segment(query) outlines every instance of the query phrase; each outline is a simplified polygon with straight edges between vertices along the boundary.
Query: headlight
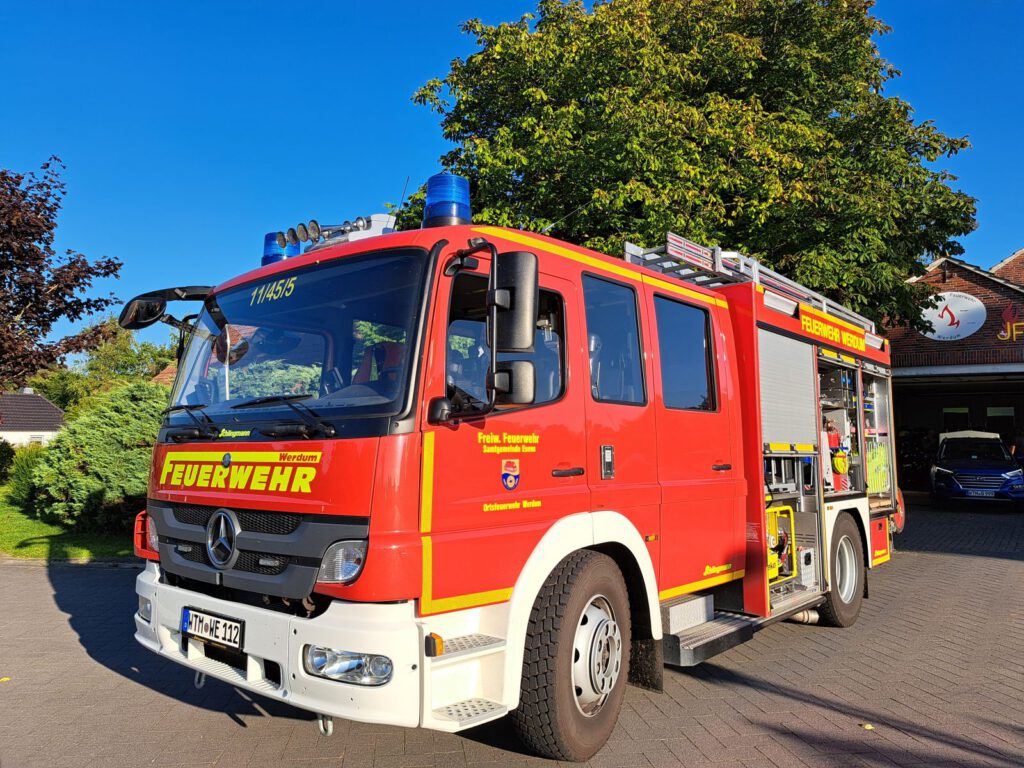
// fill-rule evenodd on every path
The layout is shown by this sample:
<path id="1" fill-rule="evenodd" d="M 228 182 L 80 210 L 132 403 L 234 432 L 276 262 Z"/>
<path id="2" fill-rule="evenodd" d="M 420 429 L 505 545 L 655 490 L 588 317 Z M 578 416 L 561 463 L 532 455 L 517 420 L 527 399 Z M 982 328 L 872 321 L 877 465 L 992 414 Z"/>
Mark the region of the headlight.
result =
<path id="1" fill-rule="evenodd" d="M 1014 480 L 1020 480 L 1024 479 L 1024 470 L 1020 469 L 1016 469 L 1006 473 L 1005 472 L 1003 476 L 1007 479 Z"/>
<path id="2" fill-rule="evenodd" d="M 352 652 L 314 645 L 306 645 L 303 650 L 303 667 L 308 674 L 338 681 L 373 686 L 383 685 L 389 681 L 392 675 L 393 667 L 391 659 L 381 655 Z"/>
<path id="3" fill-rule="evenodd" d="M 146 519 L 147 543 L 149 549 L 155 552 L 159 552 L 159 539 L 153 517 L 147 514 Z"/>
<path id="4" fill-rule="evenodd" d="M 954 475 L 954 472 L 940 467 L 935 467 L 934 472 L 939 476 L 946 477 L 950 477 Z"/>
<path id="5" fill-rule="evenodd" d="M 331 584 L 346 584 L 355 580 L 359 575 L 363 567 L 365 560 L 367 544 L 365 540 L 337 542 L 329 547 L 325 554 L 316 581 Z"/>

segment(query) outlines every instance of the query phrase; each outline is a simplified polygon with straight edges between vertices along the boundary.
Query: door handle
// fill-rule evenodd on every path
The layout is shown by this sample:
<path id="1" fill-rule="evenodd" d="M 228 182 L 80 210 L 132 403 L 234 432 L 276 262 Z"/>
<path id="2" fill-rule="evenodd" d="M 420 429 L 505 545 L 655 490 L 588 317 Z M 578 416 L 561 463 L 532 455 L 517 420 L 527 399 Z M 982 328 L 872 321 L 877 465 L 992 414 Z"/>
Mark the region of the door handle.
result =
<path id="1" fill-rule="evenodd" d="M 721 472 L 722 471 L 728 471 L 732 469 L 732 465 L 728 463 L 723 464 L 714 464 L 710 467 L 715 471 Z"/>
<path id="2" fill-rule="evenodd" d="M 573 467 L 566 469 L 554 469 L 550 472 L 553 477 L 571 477 L 584 475 L 584 467 Z"/>

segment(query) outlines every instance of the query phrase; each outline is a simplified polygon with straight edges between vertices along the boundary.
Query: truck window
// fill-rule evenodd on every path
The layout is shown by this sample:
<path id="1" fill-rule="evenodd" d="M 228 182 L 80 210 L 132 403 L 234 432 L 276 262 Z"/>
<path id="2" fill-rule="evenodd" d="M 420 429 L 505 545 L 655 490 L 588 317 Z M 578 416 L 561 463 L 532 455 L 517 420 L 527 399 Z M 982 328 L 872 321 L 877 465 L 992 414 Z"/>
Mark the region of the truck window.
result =
<path id="1" fill-rule="evenodd" d="M 225 398 L 242 399 L 283 393 L 290 394 L 317 393 L 326 356 L 326 343 L 324 335 L 296 330 L 285 330 L 271 326 L 239 325 L 227 325 L 214 346 L 215 361 L 208 367 L 204 381 L 212 393 L 224 390 Z M 224 372 L 228 367 L 231 371 L 230 377 Z"/>
<path id="2" fill-rule="evenodd" d="M 713 372 L 714 367 L 710 316 L 706 310 L 656 295 L 654 300 L 660 353 L 662 387 L 665 407 L 677 409 L 715 411 L 717 406 Z"/>
<path id="3" fill-rule="evenodd" d="M 485 302 L 487 287 L 487 278 L 463 273 L 455 278 L 450 305 L 446 349 L 446 394 L 458 411 L 476 410 L 487 401 L 486 380 L 489 358 Z M 499 353 L 499 360 L 527 360 L 534 362 L 536 377 L 535 405 L 554 401 L 562 395 L 565 369 L 564 336 L 564 305 L 560 295 L 541 288 L 539 296 L 539 310 L 533 353 Z"/>
<path id="4" fill-rule="evenodd" d="M 592 395 L 598 401 L 632 404 L 642 404 L 646 401 L 641 362 L 636 292 L 624 285 L 585 275 L 583 281 L 588 339 L 589 364 Z"/>

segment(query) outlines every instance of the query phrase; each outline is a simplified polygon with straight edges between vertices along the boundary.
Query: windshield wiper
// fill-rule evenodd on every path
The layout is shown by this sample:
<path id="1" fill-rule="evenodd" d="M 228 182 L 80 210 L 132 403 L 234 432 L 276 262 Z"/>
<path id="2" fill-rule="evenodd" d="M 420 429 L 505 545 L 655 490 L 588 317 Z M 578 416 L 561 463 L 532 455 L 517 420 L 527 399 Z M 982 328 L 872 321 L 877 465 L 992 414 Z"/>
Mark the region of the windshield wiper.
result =
<path id="1" fill-rule="evenodd" d="M 327 437 L 333 437 L 336 433 L 334 426 L 320 419 L 312 409 L 304 405 L 300 408 L 296 402 L 312 398 L 310 394 L 292 394 L 290 395 L 271 395 L 255 398 L 251 400 L 231 406 L 232 409 L 241 409 L 266 405 L 285 405 L 297 414 L 303 423 L 299 424 L 281 424 L 275 427 L 259 428 L 261 432 L 272 437 L 298 436 L 307 437 L 320 431 Z"/>
<path id="2" fill-rule="evenodd" d="M 180 404 L 166 408 L 161 414 L 165 416 L 175 412 L 184 412 L 196 423 L 196 428 L 169 428 L 167 433 L 172 439 L 193 437 L 212 438 L 217 436 L 217 430 L 215 424 L 211 417 L 202 411 L 208 404 Z"/>

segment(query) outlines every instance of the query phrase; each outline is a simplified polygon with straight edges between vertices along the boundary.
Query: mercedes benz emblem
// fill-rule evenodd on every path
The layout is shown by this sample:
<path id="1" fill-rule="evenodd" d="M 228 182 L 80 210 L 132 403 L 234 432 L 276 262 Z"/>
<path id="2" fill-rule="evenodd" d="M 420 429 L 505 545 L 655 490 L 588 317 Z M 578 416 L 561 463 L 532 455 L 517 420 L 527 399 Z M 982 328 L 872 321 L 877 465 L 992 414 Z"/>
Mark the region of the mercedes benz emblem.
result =
<path id="1" fill-rule="evenodd" d="M 215 511 L 207 524 L 206 547 L 209 560 L 214 567 L 222 570 L 231 568 L 237 559 L 238 551 L 235 545 L 235 541 L 239 528 L 237 518 L 231 510 L 222 508 Z"/>

